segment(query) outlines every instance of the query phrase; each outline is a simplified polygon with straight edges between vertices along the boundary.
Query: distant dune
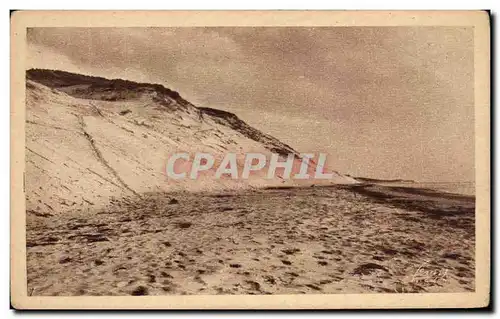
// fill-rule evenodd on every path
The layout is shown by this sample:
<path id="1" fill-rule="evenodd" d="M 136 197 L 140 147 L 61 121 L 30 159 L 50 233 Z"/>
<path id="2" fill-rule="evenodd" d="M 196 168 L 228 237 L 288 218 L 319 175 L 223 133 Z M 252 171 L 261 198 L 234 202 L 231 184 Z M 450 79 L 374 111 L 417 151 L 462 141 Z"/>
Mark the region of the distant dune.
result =
<path id="1" fill-rule="evenodd" d="M 379 179 L 363 177 L 352 177 L 356 180 L 361 182 L 374 183 L 415 183 L 417 182 L 413 180 L 403 179 Z"/>

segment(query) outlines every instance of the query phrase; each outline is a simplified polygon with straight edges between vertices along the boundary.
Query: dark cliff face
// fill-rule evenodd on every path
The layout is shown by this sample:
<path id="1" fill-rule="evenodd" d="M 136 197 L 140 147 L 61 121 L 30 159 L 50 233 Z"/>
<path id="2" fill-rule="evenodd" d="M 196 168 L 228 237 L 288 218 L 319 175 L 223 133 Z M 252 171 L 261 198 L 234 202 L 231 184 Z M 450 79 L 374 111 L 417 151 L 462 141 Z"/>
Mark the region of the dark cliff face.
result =
<path id="1" fill-rule="evenodd" d="M 182 98 L 178 92 L 171 90 L 159 84 L 141 83 L 120 79 L 107 79 L 102 77 L 98 77 L 72 73 L 64 71 L 41 69 L 31 69 L 26 72 L 27 79 L 44 85 L 50 88 L 63 91 L 72 96 L 79 98 L 93 99 L 109 101 L 124 101 L 128 99 L 138 98 L 141 94 L 152 94 L 153 102 L 165 106 L 166 110 L 175 111 L 185 106 L 193 107 L 200 115 L 200 120 L 209 117 L 217 123 L 228 127 L 240 133 L 248 138 L 258 142 L 272 152 L 285 156 L 292 153 L 298 156 L 298 152 L 288 145 L 271 136 L 260 131 L 249 125 L 232 113 L 225 111 L 211 108 L 201 107 L 196 107 L 186 100 Z M 176 107 L 166 100 L 175 101 Z"/>

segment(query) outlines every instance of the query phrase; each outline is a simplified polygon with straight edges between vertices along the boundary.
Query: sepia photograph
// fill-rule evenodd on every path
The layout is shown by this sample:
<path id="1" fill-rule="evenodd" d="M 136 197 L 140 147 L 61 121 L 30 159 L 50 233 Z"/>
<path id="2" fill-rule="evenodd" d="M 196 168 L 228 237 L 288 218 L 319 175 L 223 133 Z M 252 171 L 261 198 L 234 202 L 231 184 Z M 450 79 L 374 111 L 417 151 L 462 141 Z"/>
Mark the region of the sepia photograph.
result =
<path id="1" fill-rule="evenodd" d="M 75 23 L 52 12 L 53 20 L 19 14 L 20 33 L 13 42 L 23 54 L 13 56 L 17 101 L 12 107 L 13 133 L 19 176 L 11 216 L 22 231 L 12 244 L 19 264 L 13 274 L 23 298 L 38 300 L 34 306 L 44 308 L 44 297 L 92 297 L 104 306 L 107 297 L 125 297 L 122 307 L 138 296 L 183 298 L 238 296 L 245 299 L 254 296 L 292 298 L 287 308 L 304 308 L 299 299 L 309 300 L 311 307 L 325 308 L 336 299 L 314 306 L 314 296 L 381 298 L 406 298 L 411 306 L 413 298 L 448 299 L 460 308 L 459 295 L 480 306 L 489 303 L 489 24 L 486 12 L 410 13 L 393 14 L 347 12 L 318 14 L 318 21 L 356 19 L 370 23 L 341 24 L 310 23 L 315 14 L 303 12 L 304 24 L 294 23 L 301 15 L 272 12 L 247 16 L 227 13 L 228 23 L 214 23 L 217 13 L 206 13 L 207 24 L 194 15 L 177 16 L 171 11 L 172 25 L 159 24 L 161 15 L 121 15 L 130 25 L 110 22 L 120 14 L 109 14 L 108 24 L 100 23 L 98 14 L 86 13 L 93 25 L 75 13 Z M 240 298 L 231 307 L 244 308 L 246 303 Z M 345 307 L 364 308 L 363 302 Z M 293 23 L 268 23 L 280 19 Z"/>

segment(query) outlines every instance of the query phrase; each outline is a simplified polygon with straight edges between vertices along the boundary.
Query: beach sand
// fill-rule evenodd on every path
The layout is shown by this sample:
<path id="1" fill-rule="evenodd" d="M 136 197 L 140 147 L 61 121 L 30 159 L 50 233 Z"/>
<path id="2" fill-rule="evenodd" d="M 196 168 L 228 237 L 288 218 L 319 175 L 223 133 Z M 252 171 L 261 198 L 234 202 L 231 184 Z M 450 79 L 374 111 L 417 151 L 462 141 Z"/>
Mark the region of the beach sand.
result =
<path id="1" fill-rule="evenodd" d="M 217 193 L 189 192 L 143 194 L 141 198 L 135 197 L 116 199 L 106 208 L 96 211 L 84 211 L 55 215 L 27 212 L 27 239 L 28 295 L 89 295 L 248 294 L 377 293 L 466 292 L 475 290 L 475 224 L 475 197 L 448 194 L 422 189 L 362 184 L 307 187 L 285 187 Z"/>

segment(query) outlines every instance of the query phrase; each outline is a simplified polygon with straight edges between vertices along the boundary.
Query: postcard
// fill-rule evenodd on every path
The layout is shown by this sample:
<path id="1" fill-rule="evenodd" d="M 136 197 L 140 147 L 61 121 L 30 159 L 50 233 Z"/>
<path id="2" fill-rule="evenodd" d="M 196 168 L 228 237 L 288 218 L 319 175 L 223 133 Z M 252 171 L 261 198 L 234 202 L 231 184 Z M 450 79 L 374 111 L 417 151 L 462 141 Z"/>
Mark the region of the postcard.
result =
<path id="1" fill-rule="evenodd" d="M 11 119 L 11 303 L 15 309 L 321 309 L 460 308 L 486 307 L 490 301 L 490 38 L 488 11 L 15 11 L 11 17 L 11 76 L 12 90 Z"/>

